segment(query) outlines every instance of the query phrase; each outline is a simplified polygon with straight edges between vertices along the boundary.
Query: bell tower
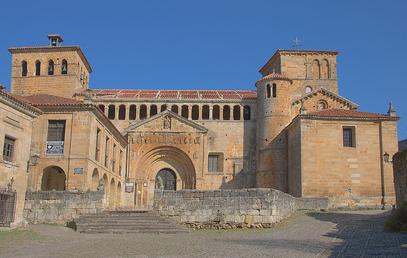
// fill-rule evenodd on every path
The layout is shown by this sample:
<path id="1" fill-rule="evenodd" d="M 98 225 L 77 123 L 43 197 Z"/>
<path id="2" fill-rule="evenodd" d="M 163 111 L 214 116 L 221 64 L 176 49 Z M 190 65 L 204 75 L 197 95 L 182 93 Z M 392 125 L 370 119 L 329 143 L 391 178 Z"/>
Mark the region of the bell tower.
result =
<path id="1" fill-rule="evenodd" d="M 46 94 L 59 96 L 68 98 L 72 98 L 76 92 L 86 90 L 89 86 L 89 77 L 92 69 L 84 54 L 79 46 L 62 46 L 63 38 L 57 34 L 49 34 L 48 38 L 49 45 L 47 46 L 16 47 L 8 49 L 12 56 L 11 79 L 11 93 L 24 96 L 39 94 Z"/>

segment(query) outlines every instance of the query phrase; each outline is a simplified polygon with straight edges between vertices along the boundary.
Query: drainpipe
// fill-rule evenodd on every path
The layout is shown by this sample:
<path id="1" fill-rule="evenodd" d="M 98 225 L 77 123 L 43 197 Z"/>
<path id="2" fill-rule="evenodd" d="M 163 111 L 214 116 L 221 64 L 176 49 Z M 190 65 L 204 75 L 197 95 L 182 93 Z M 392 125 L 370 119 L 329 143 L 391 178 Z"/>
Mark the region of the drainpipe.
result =
<path id="1" fill-rule="evenodd" d="M 381 202 L 382 206 L 381 209 L 384 210 L 385 208 L 385 195 L 384 176 L 384 171 L 383 148 L 383 144 L 382 125 L 382 121 L 379 121 L 379 135 L 380 153 L 380 161 L 381 179 Z"/>

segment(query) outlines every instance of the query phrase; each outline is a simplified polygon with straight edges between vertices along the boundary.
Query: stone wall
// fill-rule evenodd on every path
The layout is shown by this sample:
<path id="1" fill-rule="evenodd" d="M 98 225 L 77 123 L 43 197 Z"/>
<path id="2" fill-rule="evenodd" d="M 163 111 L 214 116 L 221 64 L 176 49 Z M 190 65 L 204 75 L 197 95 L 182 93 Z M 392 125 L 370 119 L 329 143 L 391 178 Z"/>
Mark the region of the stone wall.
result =
<path id="1" fill-rule="evenodd" d="M 398 206 L 402 204 L 403 202 L 407 202 L 407 150 L 404 150 L 406 151 L 396 153 L 393 157 L 393 165 L 394 179 L 396 194 L 396 198 L 397 204 Z"/>
<path id="2" fill-rule="evenodd" d="M 103 211 L 106 206 L 106 204 L 103 191 L 73 192 L 75 191 L 42 191 L 38 192 L 26 192 L 26 200 L 24 210 L 24 217 L 28 223 L 32 224 L 45 223 L 54 223 L 63 224 L 77 218 L 83 214 L 91 214 Z"/>
<path id="3" fill-rule="evenodd" d="M 193 228 L 224 228 L 247 227 L 269 227 L 285 218 L 289 217 L 294 211 L 303 209 L 312 210 L 328 209 L 328 200 L 325 198 L 295 198 L 278 190 L 257 188 L 259 189 L 221 190 L 206 191 L 196 190 L 164 191 L 155 191 L 154 209 L 161 215 L 172 217 L 181 223 L 184 223 Z"/>

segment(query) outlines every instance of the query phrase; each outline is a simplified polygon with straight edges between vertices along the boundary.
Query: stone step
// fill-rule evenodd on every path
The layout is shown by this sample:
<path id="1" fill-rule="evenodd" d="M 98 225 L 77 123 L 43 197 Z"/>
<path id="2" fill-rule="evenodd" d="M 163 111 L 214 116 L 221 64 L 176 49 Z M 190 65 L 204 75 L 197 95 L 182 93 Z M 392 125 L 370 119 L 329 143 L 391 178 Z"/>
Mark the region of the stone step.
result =
<path id="1" fill-rule="evenodd" d="M 175 229 L 169 230 L 170 229 L 160 230 L 145 229 L 129 230 L 112 230 L 94 229 L 96 230 L 91 229 L 89 230 L 78 231 L 81 233 L 92 234 L 135 234 L 139 233 L 148 234 L 170 234 L 185 233 L 189 233 L 189 231 L 185 230 L 179 230 Z"/>
<path id="2" fill-rule="evenodd" d="M 89 215 L 85 215 L 76 220 L 76 230 L 82 233 L 115 233 L 119 234 L 124 233 L 173 233 L 190 232 L 187 227 L 179 225 L 169 219 L 160 216 L 156 213 L 151 211 L 106 211 L 101 213 Z"/>

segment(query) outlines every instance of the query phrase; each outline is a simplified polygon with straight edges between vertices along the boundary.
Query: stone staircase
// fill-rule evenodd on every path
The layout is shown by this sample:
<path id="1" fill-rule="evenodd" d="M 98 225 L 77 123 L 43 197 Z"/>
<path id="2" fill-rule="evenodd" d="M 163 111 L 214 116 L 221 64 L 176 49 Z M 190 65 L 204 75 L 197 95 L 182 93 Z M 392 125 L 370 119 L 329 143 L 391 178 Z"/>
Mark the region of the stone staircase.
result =
<path id="1" fill-rule="evenodd" d="M 98 214 L 91 214 L 82 216 L 75 221 L 77 231 L 83 233 L 113 233 L 117 234 L 134 233 L 180 233 L 189 232 L 189 230 L 184 226 L 177 224 L 169 219 L 159 216 L 155 211 L 106 211 Z"/>

